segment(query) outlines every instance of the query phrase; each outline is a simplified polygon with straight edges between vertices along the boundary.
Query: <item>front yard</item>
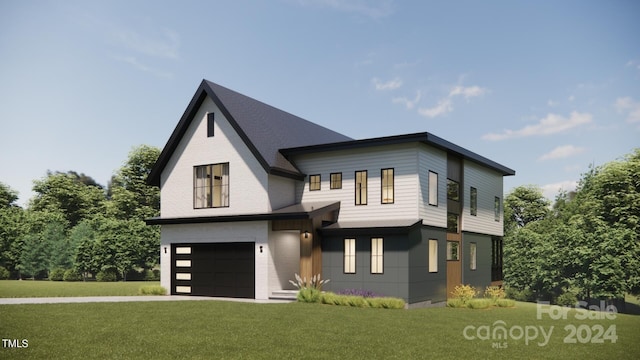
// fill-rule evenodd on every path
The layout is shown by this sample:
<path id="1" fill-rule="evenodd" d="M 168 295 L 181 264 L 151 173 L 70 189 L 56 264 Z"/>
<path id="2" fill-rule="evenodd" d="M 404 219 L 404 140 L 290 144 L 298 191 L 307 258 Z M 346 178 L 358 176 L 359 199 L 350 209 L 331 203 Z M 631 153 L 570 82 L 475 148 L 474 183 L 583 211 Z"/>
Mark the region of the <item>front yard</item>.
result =
<path id="1" fill-rule="evenodd" d="M 631 359 L 640 354 L 640 316 L 614 314 L 614 319 L 592 319 L 594 312 L 584 319 L 574 310 L 569 311 L 565 319 L 554 320 L 547 312 L 539 315 L 535 304 L 517 303 L 517 308 L 493 308 L 486 310 L 439 308 L 408 310 L 391 310 L 343 307 L 314 304 L 259 304 L 218 301 L 176 302 L 89 303 L 85 304 L 0 305 L 0 337 L 6 339 L 27 340 L 28 347 L 0 348 L 0 358 L 75 358 L 178 359 L 245 358 L 283 359 L 312 358 L 349 359 L 418 359 L 422 358 L 451 359 L 499 358 L 510 359 Z M 506 338 L 499 338 L 502 328 L 506 329 Z"/>

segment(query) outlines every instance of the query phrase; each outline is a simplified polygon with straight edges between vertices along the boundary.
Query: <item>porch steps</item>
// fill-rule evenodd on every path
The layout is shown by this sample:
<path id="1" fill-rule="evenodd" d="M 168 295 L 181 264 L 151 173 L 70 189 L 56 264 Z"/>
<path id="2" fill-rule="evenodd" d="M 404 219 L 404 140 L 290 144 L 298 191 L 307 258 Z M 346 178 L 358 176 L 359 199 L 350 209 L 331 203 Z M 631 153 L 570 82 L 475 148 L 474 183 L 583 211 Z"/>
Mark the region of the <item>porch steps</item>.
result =
<path id="1" fill-rule="evenodd" d="M 292 300 L 296 300 L 297 296 L 298 290 L 274 290 L 276 291 L 272 291 L 270 298 L 271 299 Z"/>

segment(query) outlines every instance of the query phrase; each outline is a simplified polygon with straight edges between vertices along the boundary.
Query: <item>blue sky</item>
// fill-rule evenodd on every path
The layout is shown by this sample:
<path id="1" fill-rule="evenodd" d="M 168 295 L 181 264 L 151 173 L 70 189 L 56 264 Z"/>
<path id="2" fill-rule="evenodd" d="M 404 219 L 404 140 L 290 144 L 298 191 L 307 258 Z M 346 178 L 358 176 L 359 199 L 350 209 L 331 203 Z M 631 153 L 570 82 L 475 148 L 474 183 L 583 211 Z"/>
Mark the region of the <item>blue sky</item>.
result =
<path id="1" fill-rule="evenodd" d="M 602 164 L 622 157 L 640 144 L 640 1 L 397 1 L 387 0 L 159 1 L 30 1 L 5 0 L 0 3 L 0 181 L 19 191 L 21 205 L 31 197 L 32 180 L 44 177 L 47 170 L 83 172 L 105 185 L 136 144 L 163 147 L 203 77 L 207 79 L 357 139 L 428 131 L 516 170 L 517 176 L 505 178 L 505 192 L 520 184 L 537 184 L 552 198 L 560 187 L 572 189 L 590 164 Z"/>

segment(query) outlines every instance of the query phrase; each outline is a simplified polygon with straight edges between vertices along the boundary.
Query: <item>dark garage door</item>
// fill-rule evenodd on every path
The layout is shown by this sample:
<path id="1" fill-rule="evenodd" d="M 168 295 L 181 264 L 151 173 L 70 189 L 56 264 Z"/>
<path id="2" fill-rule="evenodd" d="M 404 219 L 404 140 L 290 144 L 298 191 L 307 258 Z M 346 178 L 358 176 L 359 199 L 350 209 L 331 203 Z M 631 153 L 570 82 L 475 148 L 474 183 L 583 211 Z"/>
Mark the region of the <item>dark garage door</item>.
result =
<path id="1" fill-rule="evenodd" d="M 172 249 L 173 256 L 172 271 L 172 294 L 187 294 L 201 296 L 230 297 L 241 298 L 255 298 L 255 260 L 254 243 L 207 243 L 205 244 L 173 244 Z"/>

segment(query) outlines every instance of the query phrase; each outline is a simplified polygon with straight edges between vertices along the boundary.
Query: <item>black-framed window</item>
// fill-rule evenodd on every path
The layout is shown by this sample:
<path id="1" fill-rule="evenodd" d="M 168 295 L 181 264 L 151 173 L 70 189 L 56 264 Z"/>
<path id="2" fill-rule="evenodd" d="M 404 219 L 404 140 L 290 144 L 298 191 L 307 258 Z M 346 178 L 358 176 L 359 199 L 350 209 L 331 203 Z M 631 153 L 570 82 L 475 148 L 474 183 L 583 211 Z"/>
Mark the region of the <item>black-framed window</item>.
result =
<path id="1" fill-rule="evenodd" d="M 477 216 L 477 188 L 474 187 L 470 187 L 470 215 L 475 216 Z"/>
<path id="2" fill-rule="evenodd" d="M 394 204 L 394 168 L 389 168 L 387 169 L 381 169 L 381 204 Z"/>
<path id="3" fill-rule="evenodd" d="M 342 173 L 340 172 L 338 173 L 331 173 L 330 176 L 330 189 L 341 189 L 342 187 Z"/>
<path id="4" fill-rule="evenodd" d="M 458 182 L 450 179 L 447 179 L 447 199 L 450 200 L 455 201 L 459 201 L 460 197 L 460 193 L 459 184 Z"/>
<path id="5" fill-rule="evenodd" d="M 368 178 L 366 169 L 362 171 L 355 171 L 355 205 L 367 205 L 368 194 L 367 189 Z"/>
<path id="6" fill-rule="evenodd" d="M 432 171 L 429 171 L 428 184 L 429 201 L 429 205 L 436 206 L 438 206 L 438 174 Z"/>
<path id="7" fill-rule="evenodd" d="M 495 221 L 500 221 L 501 215 L 501 203 L 500 198 L 496 196 L 494 199 L 494 217 Z"/>
<path id="8" fill-rule="evenodd" d="M 207 113 L 207 137 L 213 137 L 214 135 L 215 128 L 214 117 L 214 113 Z"/>
<path id="9" fill-rule="evenodd" d="M 455 261 L 459 260 L 459 242 L 457 241 L 447 241 L 447 260 L 450 261 Z"/>
<path id="10" fill-rule="evenodd" d="M 447 213 L 447 232 L 452 233 L 458 233 L 459 231 L 459 215 L 454 213 Z"/>
<path id="11" fill-rule="evenodd" d="M 348 238 L 344 240 L 344 255 L 343 270 L 345 274 L 356 274 L 356 239 L 352 238 Z"/>
<path id="12" fill-rule="evenodd" d="M 371 238 L 371 274 L 384 274 L 384 251 L 383 238 Z"/>
<path id="13" fill-rule="evenodd" d="M 222 163 L 220 164 L 213 164 L 198 166 L 194 166 L 194 208 L 198 209 L 203 208 L 229 207 L 229 163 Z"/>
<path id="14" fill-rule="evenodd" d="M 321 176 L 320 174 L 316 174 L 314 175 L 310 175 L 309 178 L 309 187 L 310 191 L 314 191 L 321 190 Z"/>

